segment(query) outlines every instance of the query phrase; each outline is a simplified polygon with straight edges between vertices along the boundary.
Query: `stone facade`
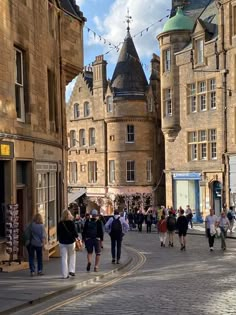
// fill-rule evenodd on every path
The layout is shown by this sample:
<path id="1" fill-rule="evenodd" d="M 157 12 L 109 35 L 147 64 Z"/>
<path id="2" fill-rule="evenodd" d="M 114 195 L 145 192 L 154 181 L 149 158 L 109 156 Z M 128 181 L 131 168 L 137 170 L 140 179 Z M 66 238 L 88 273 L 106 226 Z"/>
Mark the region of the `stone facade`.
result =
<path id="1" fill-rule="evenodd" d="M 236 186 L 233 177 L 235 173 L 234 162 L 236 149 L 235 142 L 235 98 L 234 94 L 235 86 L 235 45 L 233 32 L 235 21 L 232 16 L 236 2 L 231 1 L 217 7 L 213 0 L 208 6 L 205 0 L 205 10 L 197 17 L 195 25 L 192 31 L 181 29 L 181 25 L 174 25 L 176 30 L 169 30 L 158 35 L 161 51 L 161 83 L 162 105 L 162 129 L 165 135 L 165 149 L 166 199 L 167 205 L 173 205 L 176 209 L 180 206 L 185 207 L 188 203 L 196 214 L 197 220 L 201 213 L 206 214 L 212 206 L 218 215 L 224 204 L 235 206 L 234 196 L 232 192 L 236 193 Z M 168 69 L 166 53 L 170 50 L 170 66 Z M 166 94 L 166 90 L 170 91 L 169 103 Z M 186 7 L 186 11 L 191 16 L 191 9 Z M 167 105 L 173 107 L 167 111 Z"/>
<path id="2" fill-rule="evenodd" d="M 74 11 L 70 12 L 64 7 L 67 2 L 43 0 L 39 1 L 27 0 L 1 0 L 0 5 L 0 52 L 1 56 L 0 65 L 0 185 L 0 241 L 1 253 L 3 253 L 7 236 L 5 226 L 7 204 L 19 204 L 19 212 L 20 236 L 25 226 L 29 222 L 35 212 L 41 212 L 45 221 L 49 244 L 53 245 L 56 240 L 56 226 L 60 216 L 60 212 L 67 204 L 67 181 L 65 165 L 67 161 L 67 145 L 65 107 L 65 87 L 83 68 L 83 26 L 85 19 L 73 0 L 68 0 Z M 20 245 L 20 257 L 23 249 Z"/>
<path id="3" fill-rule="evenodd" d="M 163 202 L 164 194 L 163 184 L 161 177 L 164 166 L 164 149 L 162 133 L 160 127 L 160 100 L 159 89 L 160 83 L 158 75 L 159 71 L 159 58 L 154 54 L 152 62 L 152 72 L 149 85 L 145 86 L 145 97 L 139 98 L 136 94 L 131 99 L 125 96 L 121 99 L 115 95 L 115 90 L 112 82 L 106 80 L 106 62 L 102 56 L 97 56 L 92 68 L 79 75 L 73 90 L 67 109 L 67 124 L 70 147 L 68 158 L 69 164 L 68 171 L 69 185 L 75 190 L 82 187 L 86 187 L 88 200 L 87 211 L 94 207 L 98 208 L 102 213 L 107 214 L 111 213 L 115 207 L 137 210 L 141 207 L 154 206 Z M 134 178 L 127 178 L 127 161 L 134 161 Z M 132 126 L 134 133 L 134 139 L 127 139 L 127 126 Z M 95 174 L 92 181 L 89 163 L 95 162 Z M 95 140 L 91 143 L 90 133 L 93 127 L 95 131 Z M 147 179 L 147 161 L 151 161 L 149 177 Z M 89 114 L 85 112 L 85 103 L 89 103 Z M 85 135 L 85 140 L 81 138 L 82 129 Z M 72 175 L 76 172 L 76 176 Z"/>

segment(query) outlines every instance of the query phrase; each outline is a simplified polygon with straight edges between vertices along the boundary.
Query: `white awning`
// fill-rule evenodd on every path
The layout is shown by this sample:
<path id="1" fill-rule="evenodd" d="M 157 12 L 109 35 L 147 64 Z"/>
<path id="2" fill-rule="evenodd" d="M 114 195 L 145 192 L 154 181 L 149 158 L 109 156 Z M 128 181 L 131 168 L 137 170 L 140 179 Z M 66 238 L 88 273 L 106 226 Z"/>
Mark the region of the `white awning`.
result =
<path id="1" fill-rule="evenodd" d="M 68 206 L 71 202 L 72 203 L 84 194 L 86 193 L 86 188 L 81 188 L 77 189 L 72 189 L 72 191 L 68 193 Z"/>

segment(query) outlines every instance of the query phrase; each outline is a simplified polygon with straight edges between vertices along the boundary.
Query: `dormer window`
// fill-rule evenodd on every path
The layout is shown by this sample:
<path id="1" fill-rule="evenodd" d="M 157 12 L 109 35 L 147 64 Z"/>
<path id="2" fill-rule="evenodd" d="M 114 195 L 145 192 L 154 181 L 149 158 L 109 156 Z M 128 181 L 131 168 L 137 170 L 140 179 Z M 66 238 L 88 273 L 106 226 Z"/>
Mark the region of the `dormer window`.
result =
<path id="1" fill-rule="evenodd" d="M 113 110 L 113 101 L 112 96 L 107 96 L 106 100 L 107 112 L 112 112 Z"/>
<path id="2" fill-rule="evenodd" d="M 204 62 L 204 42 L 202 38 L 197 40 L 196 41 L 196 64 L 203 64 Z"/>

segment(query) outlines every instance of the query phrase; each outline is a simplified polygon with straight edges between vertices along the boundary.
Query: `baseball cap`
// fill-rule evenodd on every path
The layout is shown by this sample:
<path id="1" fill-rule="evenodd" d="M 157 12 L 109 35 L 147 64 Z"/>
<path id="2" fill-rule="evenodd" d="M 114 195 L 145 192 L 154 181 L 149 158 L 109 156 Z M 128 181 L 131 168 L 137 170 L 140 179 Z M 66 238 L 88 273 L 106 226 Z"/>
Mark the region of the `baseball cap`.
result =
<path id="1" fill-rule="evenodd" d="M 91 212 L 91 215 L 94 217 L 98 215 L 98 211 L 95 209 L 94 208 Z"/>

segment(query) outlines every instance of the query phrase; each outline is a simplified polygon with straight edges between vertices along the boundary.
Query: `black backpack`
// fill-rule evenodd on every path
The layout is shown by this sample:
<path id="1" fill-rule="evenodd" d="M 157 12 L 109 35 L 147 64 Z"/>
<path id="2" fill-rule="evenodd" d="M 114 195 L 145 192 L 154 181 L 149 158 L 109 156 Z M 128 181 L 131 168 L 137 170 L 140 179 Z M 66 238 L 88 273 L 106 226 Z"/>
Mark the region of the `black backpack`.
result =
<path id="1" fill-rule="evenodd" d="M 93 239 L 97 237 L 97 221 L 95 220 L 91 220 L 87 221 L 87 229 L 85 237 L 88 238 L 93 238 Z"/>
<path id="2" fill-rule="evenodd" d="M 228 212 L 227 215 L 228 220 L 231 221 L 233 218 L 233 216 L 231 212 Z"/>
<path id="3" fill-rule="evenodd" d="M 176 221 L 175 217 L 171 216 L 169 216 L 167 220 L 167 229 L 173 231 L 171 230 L 175 230 L 176 226 Z"/>
<path id="4" fill-rule="evenodd" d="M 113 220 L 111 226 L 111 234 L 110 232 L 111 237 L 120 237 L 122 234 L 122 227 L 119 216 L 118 218 L 113 218 Z"/>

